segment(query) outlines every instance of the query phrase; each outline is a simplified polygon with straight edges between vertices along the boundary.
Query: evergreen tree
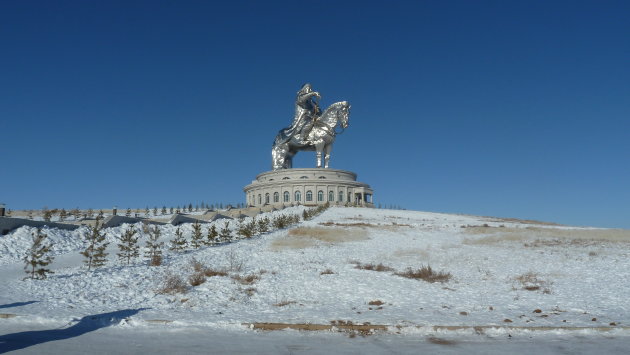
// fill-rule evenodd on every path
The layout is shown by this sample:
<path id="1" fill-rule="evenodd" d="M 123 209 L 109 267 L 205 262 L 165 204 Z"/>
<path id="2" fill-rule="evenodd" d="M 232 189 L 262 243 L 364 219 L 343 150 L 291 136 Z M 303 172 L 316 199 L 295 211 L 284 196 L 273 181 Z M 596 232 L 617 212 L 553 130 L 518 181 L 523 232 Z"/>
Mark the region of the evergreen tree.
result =
<path id="1" fill-rule="evenodd" d="M 13 210 L 9 209 L 6 211 L 6 216 L 9 217 L 11 217 L 12 211 Z"/>
<path id="2" fill-rule="evenodd" d="M 173 207 L 170 207 L 170 214 L 173 214 Z"/>
<path id="3" fill-rule="evenodd" d="M 179 204 L 176 209 L 176 214 L 180 214 L 180 209 Z"/>
<path id="4" fill-rule="evenodd" d="M 171 244 L 169 249 L 175 251 L 183 251 L 187 246 L 187 241 L 183 235 L 183 233 L 179 227 L 178 227 L 175 232 L 176 238 L 175 238 L 170 242 Z"/>
<path id="5" fill-rule="evenodd" d="M 270 221 L 268 217 L 262 217 L 264 218 L 260 218 L 257 223 L 257 233 L 260 234 L 267 233 L 269 230 Z"/>
<path id="6" fill-rule="evenodd" d="M 102 219 L 104 218 L 104 214 L 103 210 L 99 210 L 99 212 L 97 216 L 97 219 Z"/>
<path id="7" fill-rule="evenodd" d="M 89 227 L 89 230 L 85 237 L 88 245 L 86 249 L 81 253 L 85 258 L 84 262 L 88 267 L 88 272 L 93 267 L 99 267 L 105 265 L 107 253 L 104 252 L 109 243 L 105 242 L 105 235 L 102 231 L 102 227 L 99 219 L 96 219 L 95 225 Z"/>
<path id="8" fill-rule="evenodd" d="M 157 266 L 161 265 L 162 259 L 162 252 L 163 242 L 158 242 L 160 235 L 160 228 L 156 225 L 153 229 L 149 228 L 149 234 L 148 239 L 146 243 L 146 247 L 145 256 L 149 258 L 151 266 Z"/>
<path id="9" fill-rule="evenodd" d="M 199 206 L 197 203 L 195 206 L 195 212 L 198 212 L 199 210 Z"/>
<path id="10" fill-rule="evenodd" d="M 120 239 L 120 243 L 118 243 L 119 253 L 117 253 L 119 260 L 126 263 L 126 265 L 129 265 L 132 258 L 137 258 L 139 255 L 139 247 L 138 242 L 139 236 L 136 236 L 137 232 L 134 227 L 130 225 L 123 235 Z"/>
<path id="11" fill-rule="evenodd" d="M 226 242 L 231 241 L 232 237 L 232 233 L 229 227 L 229 222 L 226 222 L 224 226 L 220 231 L 219 236 L 221 241 Z"/>
<path id="12" fill-rule="evenodd" d="M 255 217 L 248 222 L 241 221 L 237 229 L 237 233 L 245 238 L 250 238 L 254 235 L 256 231 L 257 223 Z"/>
<path id="13" fill-rule="evenodd" d="M 208 229 L 207 236 L 206 246 L 207 245 L 214 245 L 217 241 L 218 233 L 214 224 Z"/>
<path id="14" fill-rule="evenodd" d="M 145 209 L 145 217 L 148 217 L 150 215 L 150 211 L 148 205 Z"/>
<path id="15" fill-rule="evenodd" d="M 127 217 L 131 217 L 131 214 L 132 212 L 130 208 L 127 208 L 125 215 Z"/>
<path id="16" fill-rule="evenodd" d="M 49 222 L 51 221 L 51 218 L 53 214 L 51 210 L 49 210 L 45 207 L 44 206 L 43 213 L 43 217 L 44 221 Z"/>
<path id="17" fill-rule="evenodd" d="M 92 218 L 94 214 L 94 210 L 91 208 L 90 207 L 87 211 L 87 216 L 88 218 Z"/>
<path id="18" fill-rule="evenodd" d="M 167 210 L 165 206 L 163 206 L 161 212 L 162 215 L 165 215 L 167 212 Z"/>
<path id="19" fill-rule="evenodd" d="M 156 205 L 153 209 L 153 215 L 156 216 L 157 216 L 158 212 Z"/>
<path id="20" fill-rule="evenodd" d="M 192 203 L 189 203 L 188 208 L 188 212 L 192 212 L 193 207 Z"/>
<path id="21" fill-rule="evenodd" d="M 74 216 L 75 220 L 79 220 L 80 218 L 80 213 L 81 213 L 79 209 L 77 208 L 76 208 L 72 210 L 71 213 Z"/>
<path id="22" fill-rule="evenodd" d="M 49 255 L 52 244 L 47 242 L 47 235 L 42 232 L 40 228 L 38 228 L 32 232 L 32 244 L 23 260 L 25 263 L 24 271 L 28 274 L 27 278 L 36 279 L 45 279 L 49 273 L 53 273 L 50 269 L 44 268 L 52 262 L 54 258 L 50 255 Z"/>
<path id="23" fill-rule="evenodd" d="M 193 231 L 191 239 L 191 244 L 194 249 L 198 249 L 200 247 L 205 244 L 203 240 L 203 236 L 201 228 L 201 224 L 197 221 L 194 221 L 196 222 L 192 225 Z"/>

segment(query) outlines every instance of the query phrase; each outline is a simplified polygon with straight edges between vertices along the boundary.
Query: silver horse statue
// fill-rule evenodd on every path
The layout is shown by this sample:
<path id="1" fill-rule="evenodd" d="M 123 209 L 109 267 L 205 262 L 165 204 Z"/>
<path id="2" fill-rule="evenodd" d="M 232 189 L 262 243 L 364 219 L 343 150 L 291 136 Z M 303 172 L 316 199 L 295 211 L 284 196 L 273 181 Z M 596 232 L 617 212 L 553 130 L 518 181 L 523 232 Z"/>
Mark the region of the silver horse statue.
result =
<path id="1" fill-rule="evenodd" d="M 312 90 L 310 84 L 306 84 L 297 92 L 296 107 L 296 113 L 292 125 L 279 131 L 272 146 L 272 166 L 273 170 L 292 168 L 292 158 L 299 151 L 316 151 L 317 167 L 328 168 L 332 146 L 335 140 L 337 126 L 341 126 L 342 131 L 348 127 L 350 104 L 346 101 L 337 102 L 331 105 L 320 115 L 319 106 L 315 99 L 320 97 L 319 93 Z"/>

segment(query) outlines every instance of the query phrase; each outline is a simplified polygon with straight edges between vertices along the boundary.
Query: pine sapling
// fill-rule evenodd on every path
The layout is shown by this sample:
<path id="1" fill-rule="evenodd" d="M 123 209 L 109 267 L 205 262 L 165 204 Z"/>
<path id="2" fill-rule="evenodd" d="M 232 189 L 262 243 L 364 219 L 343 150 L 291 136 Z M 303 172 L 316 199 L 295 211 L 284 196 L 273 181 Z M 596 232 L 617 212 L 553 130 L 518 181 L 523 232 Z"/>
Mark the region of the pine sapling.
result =
<path id="1" fill-rule="evenodd" d="M 149 229 L 148 239 L 146 243 L 146 247 L 145 256 L 149 258 L 151 266 L 157 266 L 161 265 L 162 259 L 162 252 L 163 242 L 158 242 L 160 235 L 160 228 L 156 225 L 153 229 Z"/>
<path id="2" fill-rule="evenodd" d="M 30 275 L 25 278 L 38 279 L 43 279 L 47 278 L 47 274 L 53 273 L 50 269 L 44 268 L 52 262 L 54 258 L 50 254 L 52 243 L 47 242 L 47 235 L 39 228 L 32 232 L 32 244 L 26 255 L 23 259 L 25 263 L 24 271 Z"/>
<path id="3" fill-rule="evenodd" d="M 175 232 L 176 237 L 170 242 L 170 247 L 169 249 L 173 251 L 184 251 L 187 246 L 187 241 L 184 236 L 183 233 L 179 227 L 178 227 Z"/>
<path id="4" fill-rule="evenodd" d="M 191 239 L 191 244 L 194 249 L 198 249 L 200 247 L 205 244 L 204 240 L 204 237 L 202 233 L 201 225 L 198 221 L 194 221 L 196 222 L 192 225 L 193 231 Z"/>
<path id="5" fill-rule="evenodd" d="M 96 219 L 95 225 L 89 227 L 89 231 L 86 235 L 86 239 L 88 246 L 81 254 L 85 257 L 84 263 L 88 266 L 88 271 L 90 271 L 92 267 L 100 267 L 105 264 L 108 253 L 104 252 L 109 243 L 105 242 L 105 233 L 102 232 L 102 227 L 99 219 Z"/>
<path id="6" fill-rule="evenodd" d="M 270 221 L 268 217 L 262 217 L 264 218 L 260 218 L 257 223 L 257 233 L 260 234 L 267 233 L 269 230 Z"/>
<path id="7" fill-rule="evenodd" d="M 229 227 L 229 222 L 226 222 L 224 226 L 220 231 L 219 236 L 221 241 L 226 242 L 227 242 L 231 241 L 232 237 L 232 233 Z"/>
<path id="8" fill-rule="evenodd" d="M 218 233 L 214 224 L 208 229 L 207 234 L 206 246 L 207 245 L 212 245 L 216 244 L 218 235 Z"/>
<path id="9" fill-rule="evenodd" d="M 132 258 L 137 258 L 139 255 L 139 247 L 138 242 L 139 236 L 136 236 L 137 232 L 133 226 L 129 226 L 129 228 L 125 231 L 123 235 L 120 239 L 120 243 L 118 245 L 119 251 L 121 252 L 117 253 L 119 260 L 125 262 L 128 266 Z"/>

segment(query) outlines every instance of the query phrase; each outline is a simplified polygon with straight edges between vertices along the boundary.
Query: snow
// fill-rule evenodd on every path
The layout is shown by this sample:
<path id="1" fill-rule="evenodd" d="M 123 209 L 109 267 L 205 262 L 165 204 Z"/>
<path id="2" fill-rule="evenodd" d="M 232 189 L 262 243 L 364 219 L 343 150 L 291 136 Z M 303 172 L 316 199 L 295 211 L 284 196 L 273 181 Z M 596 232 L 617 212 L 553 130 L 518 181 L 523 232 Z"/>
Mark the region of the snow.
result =
<path id="1" fill-rule="evenodd" d="M 133 309 L 132 314 L 95 331 L 105 337 L 117 338 L 120 331 L 132 329 L 135 336 L 149 338 L 152 332 L 180 333 L 182 342 L 191 334 L 210 332 L 222 340 L 243 335 L 248 339 L 276 338 L 280 344 L 289 344 L 298 336 L 310 350 L 335 349 L 321 345 L 321 338 L 333 344 L 344 341 L 335 333 L 316 334 L 290 331 L 270 333 L 253 331 L 242 325 L 257 322 L 329 324 L 339 320 L 391 326 L 389 331 L 360 341 L 376 353 L 380 343 L 400 346 L 405 353 L 405 344 L 417 344 L 418 337 L 451 339 L 456 345 L 502 339 L 534 339 L 550 346 L 539 349 L 555 349 L 556 341 L 588 336 L 588 345 L 604 343 L 610 338 L 611 349 L 629 340 L 630 304 L 627 297 L 630 293 L 630 231 L 559 226 L 493 218 L 410 211 L 333 207 L 313 219 L 285 229 L 234 242 L 177 253 L 165 250 L 163 266 L 151 267 L 143 257 L 130 266 L 123 266 L 116 258 L 116 241 L 129 225 L 106 229 L 109 257 L 105 267 L 88 273 L 79 253 L 85 246 L 82 236 L 88 228 L 71 231 L 47 229 L 56 259 L 49 267 L 56 273 L 45 280 L 24 280 L 22 257 L 30 245 L 32 228 L 24 227 L 0 238 L 0 310 L 18 316 L 0 320 L 0 334 L 10 334 L 31 329 L 49 329 L 80 323 L 83 317 Z M 190 288 L 186 294 L 158 294 L 167 275 L 180 275 L 185 281 L 194 272 L 190 262 L 194 258 L 210 268 L 227 270 L 228 276 L 209 277 L 204 284 Z M 363 264 L 383 264 L 397 271 L 429 265 L 435 270 L 452 274 L 451 281 L 433 283 L 397 276 L 394 271 L 382 272 L 358 269 L 357 262 Z M 174 236 L 176 226 L 159 226 L 166 245 Z M 270 217 L 280 214 L 302 214 L 303 206 L 263 214 Z M 259 279 L 251 284 L 240 284 L 232 277 L 256 275 Z M 508 351 L 514 345 L 502 341 L 481 349 L 492 351 L 492 346 Z M 180 227 L 189 241 L 193 226 L 186 224 Z M 428 341 L 423 344 L 429 352 L 436 346 L 449 347 Z M 213 223 L 219 231 L 227 221 L 219 220 Z M 93 335 L 82 334 L 76 338 L 94 339 Z M 383 302 L 382 306 L 368 305 L 375 300 Z M 144 245 L 147 237 L 141 233 L 140 244 Z M 23 350 L 34 352 L 41 344 Z M 271 354 L 273 346 L 260 350 Z M 230 227 L 236 228 L 236 221 L 230 221 Z M 204 236 L 210 223 L 203 226 Z M 59 346 L 59 353 L 69 350 Z"/>

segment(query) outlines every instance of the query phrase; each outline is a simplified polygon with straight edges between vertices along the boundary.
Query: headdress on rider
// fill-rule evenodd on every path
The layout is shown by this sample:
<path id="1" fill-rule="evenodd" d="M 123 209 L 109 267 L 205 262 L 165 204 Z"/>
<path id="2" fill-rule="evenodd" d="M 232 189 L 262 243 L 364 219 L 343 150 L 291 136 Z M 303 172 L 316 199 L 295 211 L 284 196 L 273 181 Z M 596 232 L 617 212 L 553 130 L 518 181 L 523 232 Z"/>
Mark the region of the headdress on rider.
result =
<path id="1" fill-rule="evenodd" d="M 299 97 L 299 95 L 301 95 L 306 94 L 312 91 L 310 83 L 305 83 L 297 93 Z"/>

